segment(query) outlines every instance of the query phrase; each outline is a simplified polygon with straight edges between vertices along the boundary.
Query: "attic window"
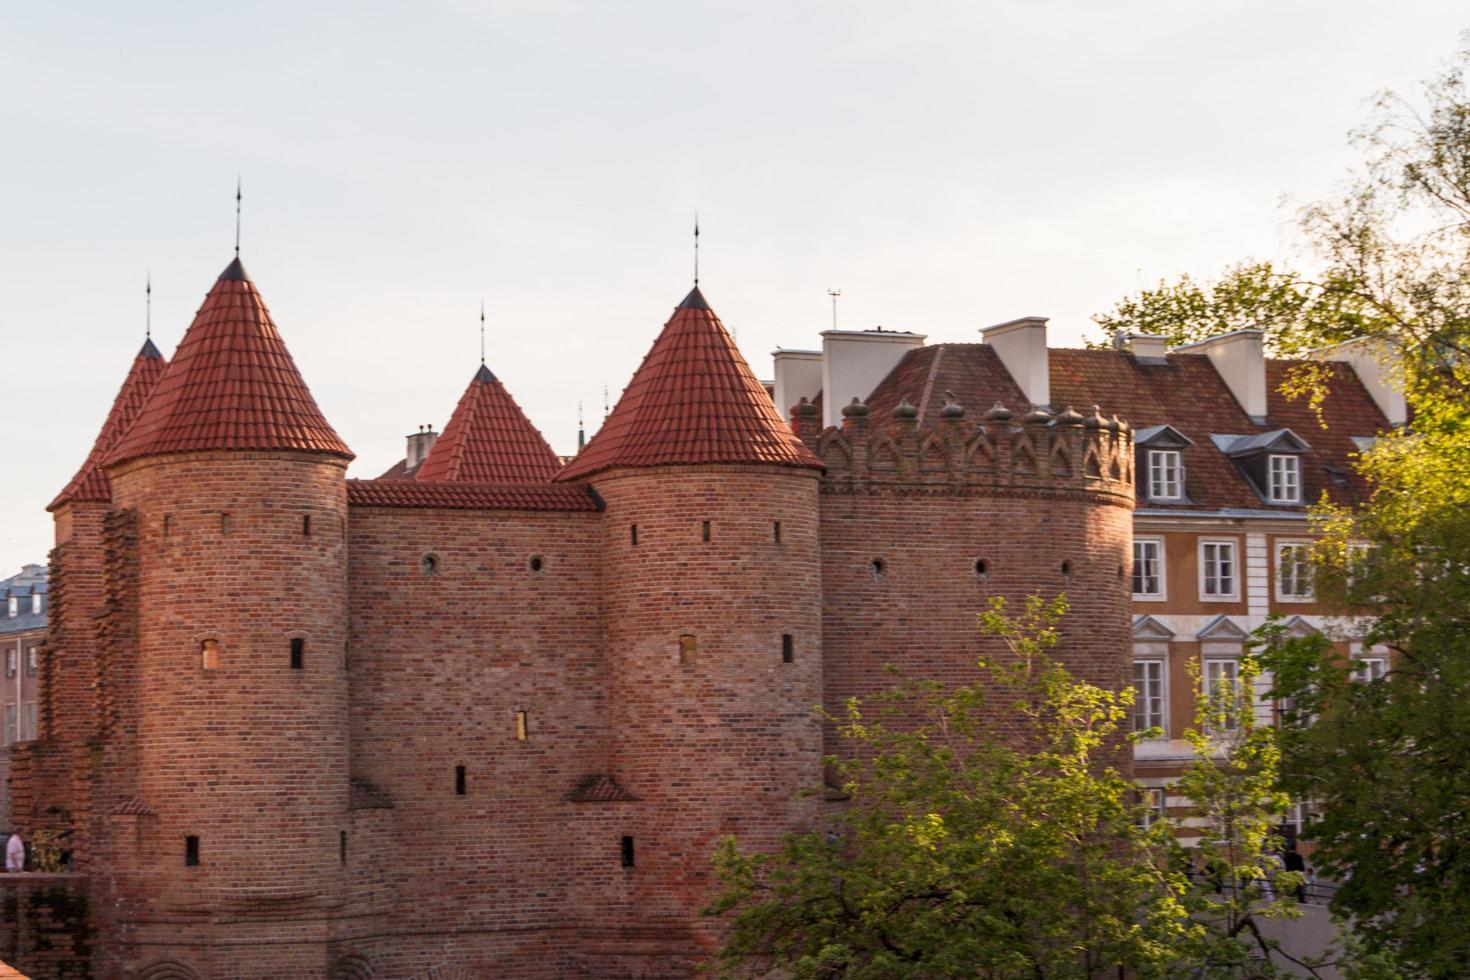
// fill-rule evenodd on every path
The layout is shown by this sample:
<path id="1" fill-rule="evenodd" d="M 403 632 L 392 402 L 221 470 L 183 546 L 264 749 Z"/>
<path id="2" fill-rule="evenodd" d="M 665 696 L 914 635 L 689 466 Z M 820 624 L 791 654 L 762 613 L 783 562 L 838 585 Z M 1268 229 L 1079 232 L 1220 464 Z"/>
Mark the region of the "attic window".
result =
<path id="1" fill-rule="evenodd" d="M 1148 450 L 1148 495 L 1151 500 L 1160 501 L 1177 501 L 1183 498 L 1183 476 L 1182 457 L 1179 450 Z"/>
<path id="2" fill-rule="evenodd" d="M 1268 471 L 1269 475 L 1268 496 L 1271 503 L 1295 504 L 1301 502 L 1300 457 L 1293 455 L 1273 454 L 1268 457 Z"/>

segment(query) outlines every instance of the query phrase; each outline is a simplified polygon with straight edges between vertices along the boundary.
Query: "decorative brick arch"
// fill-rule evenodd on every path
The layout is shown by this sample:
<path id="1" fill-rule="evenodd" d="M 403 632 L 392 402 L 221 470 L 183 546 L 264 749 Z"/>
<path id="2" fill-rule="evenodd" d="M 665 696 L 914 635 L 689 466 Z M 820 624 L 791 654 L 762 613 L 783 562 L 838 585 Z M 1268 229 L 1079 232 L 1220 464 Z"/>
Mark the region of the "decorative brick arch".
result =
<path id="1" fill-rule="evenodd" d="M 333 964 L 328 974 L 328 980 L 373 980 L 377 975 L 375 968 L 367 958 L 361 954 L 351 953 L 338 958 Z"/>
<path id="2" fill-rule="evenodd" d="M 201 980 L 200 975 L 189 967 L 176 961 L 160 961 L 145 968 L 135 975 L 135 980 Z"/>

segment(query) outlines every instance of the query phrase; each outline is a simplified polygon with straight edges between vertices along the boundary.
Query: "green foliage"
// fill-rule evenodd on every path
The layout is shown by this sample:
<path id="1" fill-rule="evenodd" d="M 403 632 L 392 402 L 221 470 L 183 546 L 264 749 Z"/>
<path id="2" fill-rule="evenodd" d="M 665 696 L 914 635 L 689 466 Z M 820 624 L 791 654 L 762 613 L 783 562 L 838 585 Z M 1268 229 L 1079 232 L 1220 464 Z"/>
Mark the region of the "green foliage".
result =
<path id="1" fill-rule="evenodd" d="M 839 762 L 847 804 L 831 816 L 831 832 L 791 836 L 778 854 L 744 854 L 732 838 L 722 842 L 716 863 L 724 890 L 708 912 L 731 917 L 731 935 L 717 962 L 725 976 L 762 975 L 774 969 L 792 977 L 1112 977 L 1122 965 L 1137 969 L 1166 962 L 1191 928 L 1183 914 L 1184 875 L 1153 857 L 1170 843 L 1165 826 L 1144 830 L 1134 785 L 1107 761 L 1117 757 L 1131 708 L 1131 693 L 1116 694 L 1076 680 L 1048 656 L 1066 602 L 1032 597 L 1020 617 L 1010 619 L 999 599 L 980 617 L 984 630 L 1004 640 L 1009 656 L 979 666 L 974 682 L 948 691 L 928 682 L 900 680 L 891 691 L 862 703 L 851 701 L 837 723 L 848 752 Z"/>

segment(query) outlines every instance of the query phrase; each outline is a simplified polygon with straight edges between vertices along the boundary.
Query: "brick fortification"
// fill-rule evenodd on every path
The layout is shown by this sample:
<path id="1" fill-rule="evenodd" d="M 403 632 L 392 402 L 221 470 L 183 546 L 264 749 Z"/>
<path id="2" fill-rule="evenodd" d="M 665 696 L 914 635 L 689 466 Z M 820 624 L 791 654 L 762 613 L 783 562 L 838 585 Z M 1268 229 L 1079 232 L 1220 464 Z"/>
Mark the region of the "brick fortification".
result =
<path id="1" fill-rule="evenodd" d="M 88 464 L 104 477 L 59 498 L 43 737 L 17 756 L 16 799 L 33 825 L 72 829 L 77 867 L 89 877 L 98 977 L 207 978 L 685 977 L 718 944 L 718 925 L 698 916 L 712 889 L 711 851 L 722 833 L 768 848 L 786 832 L 822 826 L 822 756 L 838 749 L 813 708 L 886 686 L 885 662 L 949 681 L 968 679 L 987 648 L 973 620 L 988 596 L 1067 592 L 1073 606 L 1062 653 L 1088 679 L 1120 688 L 1128 661 L 1127 567 L 1133 451 L 1127 426 L 1103 418 L 948 407 L 929 425 L 905 404 L 879 417 L 853 404 L 842 426 L 820 431 L 811 405 L 783 420 L 697 289 L 676 310 L 600 433 L 550 480 L 545 443 L 483 366 L 418 477 L 347 481 L 348 452 L 318 412 L 239 262 L 228 268 L 148 396 Z"/>

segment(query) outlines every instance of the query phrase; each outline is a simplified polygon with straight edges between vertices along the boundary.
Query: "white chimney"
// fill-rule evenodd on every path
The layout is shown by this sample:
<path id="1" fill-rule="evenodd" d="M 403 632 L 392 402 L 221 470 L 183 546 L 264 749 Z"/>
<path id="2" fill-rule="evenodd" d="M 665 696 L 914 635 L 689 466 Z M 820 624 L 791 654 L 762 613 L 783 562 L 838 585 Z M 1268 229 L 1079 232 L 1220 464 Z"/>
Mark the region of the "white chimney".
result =
<path id="1" fill-rule="evenodd" d="M 1323 360 L 1341 362 L 1350 365 L 1367 391 L 1391 425 L 1402 426 L 1408 422 L 1407 404 L 1402 387 L 1402 373 L 1401 366 L 1384 341 L 1376 338 L 1357 338 L 1315 351 L 1312 356 Z"/>
<path id="2" fill-rule="evenodd" d="M 1267 389 L 1263 340 L 1263 331 L 1259 329 L 1242 329 L 1176 348 L 1177 352 L 1201 353 L 1207 355 L 1217 371 L 1252 421 L 1264 423 L 1267 413 Z"/>
<path id="3" fill-rule="evenodd" d="M 908 351 L 923 346 L 925 336 L 906 332 L 876 329 L 864 331 L 829 330 L 823 332 L 822 368 L 823 426 L 833 426 L 842 424 L 841 409 L 855 397 L 865 402 L 873 390 L 893 369 Z"/>
<path id="4" fill-rule="evenodd" d="M 1027 400 L 1033 405 L 1050 406 L 1049 359 L 1047 348 L 1046 325 L 1049 318 L 1032 316 L 1017 319 L 981 329 L 982 340 L 993 348 Z"/>
<path id="5" fill-rule="evenodd" d="M 411 471 L 420 465 L 427 456 L 438 435 L 431 426 L 425 425 L 417 432 L 407 436 L 406 465 L 407 469 Z"/>
<path id="6" fill-rule="evenodd" d="M 1165 364 L 1167 351 L 1166 338 L 1162 335 L 1134 333 L 1128 333 L 1120 330 L 1115 335 L 1114 344 L 1117 349 L 1129 352 L 1140 364 Z"/>
<path id="7" fill-rule="evenodd" d="M 777 408 L 783 418 L 789 417 L 790 409 L 804 397 L 810 401 L 822 390 L 823 380 L 822 353 L 817 351 L 776 349 L 773 353 L 774 373 L 773 397 Z"/>

